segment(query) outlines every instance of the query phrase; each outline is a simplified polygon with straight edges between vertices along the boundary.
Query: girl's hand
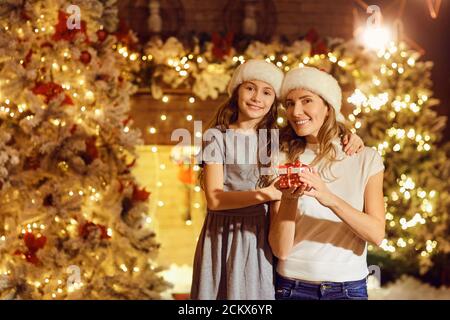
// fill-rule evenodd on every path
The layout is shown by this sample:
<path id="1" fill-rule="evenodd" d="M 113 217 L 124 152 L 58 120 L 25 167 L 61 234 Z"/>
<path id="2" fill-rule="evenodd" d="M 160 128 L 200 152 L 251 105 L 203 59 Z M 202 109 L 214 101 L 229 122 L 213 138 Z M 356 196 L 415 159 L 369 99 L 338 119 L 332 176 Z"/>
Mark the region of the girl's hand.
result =
<path id="1" fill-rule="evenodd" d="M 276 178 L 271 184 L 265 188 L 264 189 L 265 192 L 271 201 L 281 200 L 282 192 L 277 188 L 277 184 L 279 180 L 279 178 Z"/>
<path id="2" fill-rule="evenodd" d="M 310 190 L 305 190 L 304 194 L 315 198 L 324 206 L 329 207 L 333 205 L 335 197 L 333 193 L 331 193 L 325 183 L 321 178 L 317 172 L 316 168 L 313 168 L 313 173 L 308 172 L 304 172 L 299 174 L 300 178 L 300 181 L 307 184 L 313 188 Z"/>
<path id="3" fill-rule="evenodd" d="M 342 142 L 344 146 L 344 152 L 348 155 L 353 155 L 354 153 L 358 153 L 363 150 L 364 146 L 364 142 L 363 141 L 358 135 L 354 134 L 348 134 L 350 135 L 346 135 L 342 138 Z"/>

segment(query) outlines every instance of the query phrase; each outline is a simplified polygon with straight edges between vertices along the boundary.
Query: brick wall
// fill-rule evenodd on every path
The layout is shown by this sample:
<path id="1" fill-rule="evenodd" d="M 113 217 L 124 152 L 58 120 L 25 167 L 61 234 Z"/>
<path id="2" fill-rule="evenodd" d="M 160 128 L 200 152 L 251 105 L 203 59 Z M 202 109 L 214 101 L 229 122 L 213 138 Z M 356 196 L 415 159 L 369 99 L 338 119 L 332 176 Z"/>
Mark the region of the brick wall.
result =
<path id="1" fill-rule="evenodd" d="M 258 28 L 263 28 L 265 23 L 273 23 L 269 37 L 283 35 L 290 39 L 294 39 L 305 34 L 311 28 L 315 28 L 323 36 L 350 38 L 353 32 L 353 24 L 352 9 L 355 3 L 351 0 L 272 0 L 267 2 L 269 8 L 273 8 L 274 12 L 267 12 L 263 15 L 258 13 Z M 171 29 L 174 23 L 178 24 L 178 34 L 193 31 L 198 33 L 202 32 L 211 33 L 215 31 L 220 32 L 227 32 L 227 26 L 230 14 L 226 12 L 226 8 L 232 8 L 231 15 L 231 26 L 241 25 L 242 17 L 234 12 L 242 12 L 244 0 L 211 0 L 207 1 L 189 0 L 180 0 L 178 1 L 161 1 L 161 14 Z M 149 0 L 119 0 L 120 14 L 139 35 L 143 40 L 147 40 L 149 35 L 147 28 L 148 6 Z M 170 7 L 176 8 L 180 4 L 183 18 L 176 22 L 172 21 L 174 17 L 178 19 L 178 15 Z M 264 1 L 255 1 L 261 5 Z"/>

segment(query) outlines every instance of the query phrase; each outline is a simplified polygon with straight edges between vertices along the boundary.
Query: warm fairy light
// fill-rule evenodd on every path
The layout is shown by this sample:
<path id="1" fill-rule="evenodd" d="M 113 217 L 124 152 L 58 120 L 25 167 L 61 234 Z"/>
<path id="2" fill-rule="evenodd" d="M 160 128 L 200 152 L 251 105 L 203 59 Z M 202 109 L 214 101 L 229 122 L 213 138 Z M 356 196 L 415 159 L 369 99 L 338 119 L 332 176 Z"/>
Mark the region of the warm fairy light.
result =
<path id="1" fill-rule="evenodd" d="M 194 103 L 195 102 L 195 98 L 194 97 L 190 97 L 189 99 L 189 103 Z"/>
<path id="2" fill-rule="evenodd" d="M 200 209 L 200 204 L 198 203 L 194 203 L 194 208 L 198 209 L 199 207 Z"/>
<path id="3" fill-rule="evenodd" d="M 278 117 L 277 119 L 277 123 L 281 125 L 282 123 L 283 125 L 284 119 L 282 117 Z"/>
<path id="4" fill-rule="evenodd" d="M 185 224 L 188 226 L 191 226 L 192 225 L 192 221 L 189 219 L 190 220 L 186 220 Z"/>
<path id="5" fill-rule="evenodd" d="M 167 96 L 163 96 L 162 99 L 163 102 L 166 103 L 169 101 L 169 97 Z"/>
<path id="6" fill-rule="evenodd" d="M 158 150 L 156 146 L 152 146 L 154 147 L 151 147 L 151 151 L 154 153 L 156 153 Z"/>
<path id="7" fill-rule="evenodd" d="M 162 187 L 163 183 L 160 181 L 158 181 L 156 185 L 158 186 L 156 187 Z"/>
<path id="8" fill-rule="evenodd" d="M 125 126 L 123 129 L 124 132 L 127 133 L 131 130 L 130 129 L 128 126 Z"/>
<path id="9" fill-rule="evenodd" d="M 140 271 L 139 267 L 135 267 L 134 266 L 133 271 L 137 273 L 138 272 Z"/>
<path id="10" fill-rule="evenodd" d="M 187 115 L 186 118 L 187 121 L 191 121 L 193 119 L 192 115 Z"/>
<path id="11" fill-rule="evenodd" d="M 146 220 L 145 220 L 147 224 L 151 224 L 152 222 L 152 218 L 150 217 L 146 217 Z"/>
<path id="12" fill-rule="evenodd" d="M 201 187 L 199 186 L 195 186 L 194 189 L 195 192 L 200 192 L 201 191 Z"/>
<path id="13" fill-rule="evenodd" d="M 164 206 L 164 202 L 162 201 L 158 201 L 157 203 L 159 207 L 163 207 Z"/>
<path id="14" fill-rule="evenodd" d="M 127 272 L 128 270 L 125 264 L 121 264 L 120 267 L 121 268 L 123 272 Z"/>
<path id="15" fill-rule="evenodd" d="M 165 164 L 161 164 L 160 167 L 161 170 L 165 170 L 166 168 Z"/>
<path id="16" fill-rule="evenodd" d="M 148 130 L 150 134 L 155 134 L 156 132 L 156 128 L 152 127 L 151 126 Z"/>
<path id="17" fill-rule="evenodd" d="M 162 114 L 160 118 L 163 122 L 164 121 L 167 119 L 167 116 L 163 114 L 163 116 Z"/>
<path id="18" fill-rule="evenodd" d="M 391 39 L 391 35 L 390 31 L 386 27 L 378 26 L 369 26 L 364 29 L 362 36 L 362 40 L 366 48 L 374 50 L 380 50 L 387 47 Z"/>
<path id="19" fill-rule="evenodd" d="M 85 94 L 85 98 L 88 100 L 93 100 L 94 98 L 94 93 L 92 91 L 88 90 Z"/>

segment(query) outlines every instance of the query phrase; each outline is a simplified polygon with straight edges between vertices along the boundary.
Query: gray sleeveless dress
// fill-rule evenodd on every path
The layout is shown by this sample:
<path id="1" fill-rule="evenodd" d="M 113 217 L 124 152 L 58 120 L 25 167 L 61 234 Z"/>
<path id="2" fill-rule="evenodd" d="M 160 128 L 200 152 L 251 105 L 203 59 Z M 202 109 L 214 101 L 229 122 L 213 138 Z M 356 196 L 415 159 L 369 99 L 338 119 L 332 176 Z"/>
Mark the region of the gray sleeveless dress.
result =
<path id="1" fill-rule="evenodd" d="M 238 209 L 215 211 L 208 210 L 201 233 L 198 240 L 193 265 L 193 275 L 191 293 L 191 299 L 250 300 L 274 300 L 274 279 L 273 256 L 268 243 L 268 203 Z M 258 167 L 256 163 L 257 149 L 257 134 L 245 134 L 232 130 L 227 130 L 227 134 L 220 131 L 221 137 L 217 136 L 212 139 L 208 145 L 217 151 L 213 157 L 207 155 L 207 147 L 204 148 L 204 163 L 224 163 L 224 191 L 242 191 L 255 190 L 259 175 Z M 235 145 L 235 153 L 231 147 Z"/>

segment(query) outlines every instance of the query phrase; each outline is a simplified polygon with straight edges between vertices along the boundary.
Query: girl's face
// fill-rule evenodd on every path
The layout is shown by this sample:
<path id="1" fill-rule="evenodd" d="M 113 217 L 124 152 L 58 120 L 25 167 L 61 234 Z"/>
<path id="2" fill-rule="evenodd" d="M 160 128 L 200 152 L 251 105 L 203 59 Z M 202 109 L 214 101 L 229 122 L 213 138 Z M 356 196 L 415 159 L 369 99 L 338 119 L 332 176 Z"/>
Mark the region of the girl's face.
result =
<path id="1" fill-rule="evenodd" d="M 254 120 L 261 120 L 269 111 L 275 100 L 275 93 L 271 85 L 263 81 L 254 80 L 244 82 L 239 86 L 238 93 L 239 120 L 243 121 Z"/>
<path id="2" fill-rule="evenodd" d="M 323 124 L 328 113 L 328 108 L 321 97 L 307 90 L 301 88 L 290 90 L 286 98 L 285 105 L 287 112 L 287 117 L 290 124 L 298 136 L 310 136 L 317 137 L 319 131 Z"/>

